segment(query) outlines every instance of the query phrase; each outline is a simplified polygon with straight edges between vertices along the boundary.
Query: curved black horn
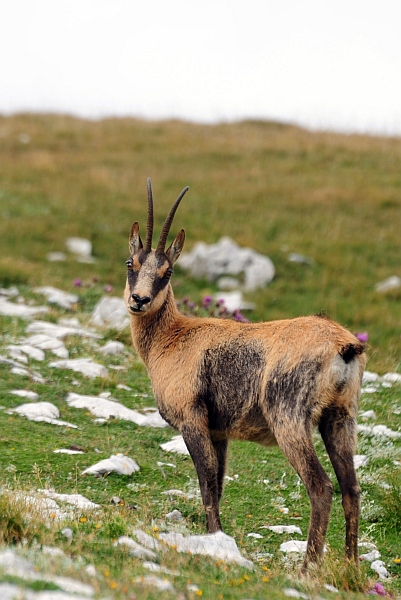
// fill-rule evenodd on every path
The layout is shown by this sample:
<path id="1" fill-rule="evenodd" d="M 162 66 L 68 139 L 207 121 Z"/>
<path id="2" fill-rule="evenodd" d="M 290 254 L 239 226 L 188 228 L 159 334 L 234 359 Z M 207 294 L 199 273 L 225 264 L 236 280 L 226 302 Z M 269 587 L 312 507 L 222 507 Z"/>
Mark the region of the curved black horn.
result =
<path id="1" fill-rule="evenodd" d="M 147 254 L 151 251 L 152 240 L 154 223 L 153 206 L 153 198 L 151 182 L 150 176 L 147 180 L 148 200 L 147 226 L 145 246 L 144 250 Z"/>
<path id="2" fill-rule="evenodd" d="M 169 213 L 164 223 L 160 236 L 158 244 L 156 251 L 156 254 L 163 254 L 165 250 L 165 246 L 170 229 L 175 213 L 182 199 L 186 193 L 190 189 L 187 185 L 182 191 L 176 200 Z"/>

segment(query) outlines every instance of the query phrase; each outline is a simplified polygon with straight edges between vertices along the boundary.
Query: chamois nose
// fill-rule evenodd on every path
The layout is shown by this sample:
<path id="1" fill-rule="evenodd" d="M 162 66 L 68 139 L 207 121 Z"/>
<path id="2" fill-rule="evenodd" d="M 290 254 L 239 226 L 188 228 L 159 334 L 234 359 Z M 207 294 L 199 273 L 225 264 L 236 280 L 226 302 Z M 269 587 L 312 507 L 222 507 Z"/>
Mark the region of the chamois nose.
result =
<path id="1" fill-rule="evenodd" d="M 144 305 L 150 302 L 151 298 L 147 296 L 141 297 L 137 294 L 132 294 L 132 298 L 136 303 L 139 310 L 143 305 Z"/>

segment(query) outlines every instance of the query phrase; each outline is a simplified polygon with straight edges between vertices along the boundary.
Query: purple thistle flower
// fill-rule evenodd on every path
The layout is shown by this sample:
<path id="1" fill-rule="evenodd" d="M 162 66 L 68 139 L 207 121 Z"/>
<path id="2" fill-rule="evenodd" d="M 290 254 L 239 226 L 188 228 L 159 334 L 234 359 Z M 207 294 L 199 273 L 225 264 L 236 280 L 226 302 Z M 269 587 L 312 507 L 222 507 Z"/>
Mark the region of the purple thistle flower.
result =
<path id="1" fill-rule="evenodd" d="M 75 280 L 74 278 L 73 285 L 76 287 L 81 287 L 82 285 L 82 280 L 80 278 L 76 278 Z"/>
<path id="2" fill-rule="evenodd" d="M 249 323 L 249 320 L 238 310 L 237 310 L 233 312 L 233 315 L 234 319 L 240 322 L 247 323 Z"/>
<path id="3" fill-rule="evenodd" d="M 356 338 L 360 341 L 364 343 L 366 343 L 368 340 L 368 332 L 359 332 L 355 334 Z"/>
<path id="4" fill-rule="evenodd" d="M 203 297 L 202 301 L 202 305 L 204 308 L 208 308 L 211 304 L 213 301 L 213 300 L 212 296 L 208 295 L 207 295 Z"/>
<path id="5" fill-rule="evenodd" d="M 109 284 L 106 284 L 104 287 L 104 291 L 108 293 L 112 292 L 113 291 L 113 287 Z"/>
<path id="6" fill-rule="evenodd" d="M 382 583 L 378 582 L 379 583 L 376 583 L 373 589 L 368 592 L 369 595 L 375 595 L 386 596 L 387 594 L 385 589 Z"/>

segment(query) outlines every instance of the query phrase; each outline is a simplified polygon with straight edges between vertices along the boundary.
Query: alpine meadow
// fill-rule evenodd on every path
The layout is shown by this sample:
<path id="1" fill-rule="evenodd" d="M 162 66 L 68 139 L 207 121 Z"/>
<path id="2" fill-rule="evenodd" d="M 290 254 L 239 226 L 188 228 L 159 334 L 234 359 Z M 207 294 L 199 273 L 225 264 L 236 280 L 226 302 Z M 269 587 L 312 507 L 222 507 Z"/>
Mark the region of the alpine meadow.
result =
<path id="1" fill-rule="evenodd" d="M 156 598 L 205 599 L 362 598 L 369 594 L 401 598 L 401 138 L 316 132 L 267 120 L 203 125 L 179 121 L 149 121 L 127 118 L 88 121 L 64 115 L 21 114 L 0 118 L 0 597 L 33 600 L 64 598 L 152 599 Z M 146 182 L 150 176 L 153 184 L 155 240 L 179 190 L 190 186 L 175 215 L 166 247 L 185 228 L 185 254 L 198 242 L 215 243 L 225 236 L 272 259 L 276 275 L 266 287 L 242 292 L 245 301 L 255 307 L 242 313 L 253 323 L 317 315 L 331 318 L 361 340 L 367 359 L 357 417 L 358 443 L 354 464 L 362 492 L 357 564 L 344 558 L 345 529 L 341 490 L 319 433 L 314 434 L 313 445 L 334 489 L 323 559 L 300 577 L 311 511 L 307 490 L 280 450 L 240 440 L 230 442 L 224 488 L 219 510 L 224 527 L 220 549 L 210 551 L 199 483 L 190 455 L 172 451 L 177 432 L 160 419 L 147 370 L 132 344 L 130 328 L 94 325 L 92 315 L 101 298 L 122 298 L 126 281 L 129 231 L 136 220 L 144 237 L 147 223 Z M 191 276 L 177 261 L 171 280 L 178 309 L 188 316 L 235 318 L 231 311 L 221 309 L 217 282 Z M 91 241 L 91 260 L 81 261 L 65 245 L 72 236 Z M 90 465 L 116 456 L 133 470 L 117 472 L 107 465 L 95 477 Z M 47 297 L 46 285 L 71 295 L 72 300 L 65 304 Z M 66 358 L 100 369 L 88 375 L 62 361 Z M 40 406 L 54 410 L 50 417 L 31 415 Z M 39 340 L 47 325 L 60 331 Z"/>

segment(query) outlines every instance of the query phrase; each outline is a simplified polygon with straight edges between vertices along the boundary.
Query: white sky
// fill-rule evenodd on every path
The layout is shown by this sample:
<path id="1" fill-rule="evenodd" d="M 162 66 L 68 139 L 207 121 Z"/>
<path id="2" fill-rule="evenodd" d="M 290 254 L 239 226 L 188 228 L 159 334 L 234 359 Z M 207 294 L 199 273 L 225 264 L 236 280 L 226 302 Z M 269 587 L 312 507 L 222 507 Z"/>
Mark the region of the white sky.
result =
<path id="1" fill-rule="evenodd" d="M 295 122 L 310 127 L 401 135 L 401 4 L 398 0 L 216 0 L 3 0 L 0 9 L 0 112 L 35 111 L 66 112 L 90 118 L 113 115 L 129 115 L 153 119 L 174 117 L 203 122 L 249 118 L 261 118 Z"/>

